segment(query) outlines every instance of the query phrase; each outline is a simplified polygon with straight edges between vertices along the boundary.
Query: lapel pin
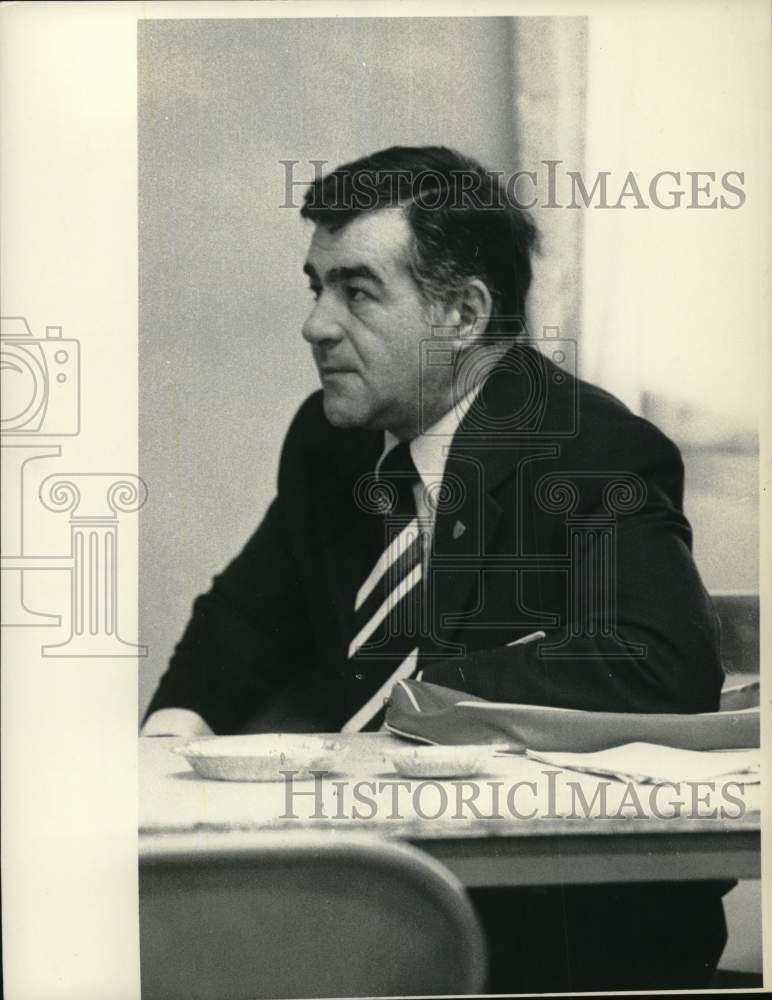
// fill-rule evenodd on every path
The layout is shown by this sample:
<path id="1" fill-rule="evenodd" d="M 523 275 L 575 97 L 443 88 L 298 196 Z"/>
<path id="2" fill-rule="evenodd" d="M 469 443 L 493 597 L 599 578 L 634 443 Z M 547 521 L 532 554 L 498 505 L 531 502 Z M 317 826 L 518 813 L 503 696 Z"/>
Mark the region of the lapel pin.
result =
<path id="1" fill-rule="evenodd" d="M 454 525 L 452 532 L 452 536 L 453 540 L 457 540 L 463 535 L 466 530 L 466 526 L 459 520 L 457 520 Z"/>

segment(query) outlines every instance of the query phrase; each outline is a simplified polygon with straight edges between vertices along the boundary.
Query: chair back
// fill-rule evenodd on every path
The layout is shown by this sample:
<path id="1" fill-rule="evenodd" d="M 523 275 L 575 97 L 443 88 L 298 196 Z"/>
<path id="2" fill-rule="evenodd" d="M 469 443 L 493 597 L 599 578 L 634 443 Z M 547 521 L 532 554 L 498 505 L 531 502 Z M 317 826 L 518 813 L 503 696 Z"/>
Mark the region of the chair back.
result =
<path id="1" fill-rule="evenodd" d="M 760 667 L 759 633 L 760 619 L 760 609 L 759 594 L 750 592 L 725 592 L 710 594 L 721 625 L 721 659 L 726 672 L 732 674 L 758 674 Z"/>
<path id="2" fill-rule="evenodd" d="M 379 839 L 291 833 L 285 836 L 253 834 L 214 834 L 208 842 L 200 835 L 166 836 L 144 843 L 140 857 L 140 919 L 142 1000 L 244 1000 L 324 997 L 477 994 L 485 988 L 485 953 L 481 929 L 464 890 L 447 869 L 417 849 Z"/>

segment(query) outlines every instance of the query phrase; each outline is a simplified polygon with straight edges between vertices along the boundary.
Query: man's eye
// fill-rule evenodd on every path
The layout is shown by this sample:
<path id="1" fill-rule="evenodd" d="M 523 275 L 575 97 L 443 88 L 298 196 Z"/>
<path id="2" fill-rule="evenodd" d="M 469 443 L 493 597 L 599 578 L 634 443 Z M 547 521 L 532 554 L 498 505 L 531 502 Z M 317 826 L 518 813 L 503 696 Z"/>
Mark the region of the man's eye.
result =
<path id="1" fill-rule="evenodd" d="M 347 295 L 350 302 L 355 303 L 361 303 L 369 300 L 373 297 L 368 292 L 361 288 L 349 286 L 347 289 Z"/>

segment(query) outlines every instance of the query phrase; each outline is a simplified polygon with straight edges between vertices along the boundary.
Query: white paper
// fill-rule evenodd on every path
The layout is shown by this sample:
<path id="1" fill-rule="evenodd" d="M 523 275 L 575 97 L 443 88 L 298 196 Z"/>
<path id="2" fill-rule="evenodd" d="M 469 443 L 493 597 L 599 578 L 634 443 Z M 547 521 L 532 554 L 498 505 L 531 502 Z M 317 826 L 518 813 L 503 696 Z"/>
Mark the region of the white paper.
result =
<path id="1" fill-rule="evenodd" d="M 709 780 L 718 778 L 754 784 L 760 782 L 761 752 L 759 748 L 724 751 L 693 751 L 642 742 L 636 742 L 592 753 L 574 753 L 525 751 L 530 758 L 557 766 L 594 774 L 601 774 L 642 783 L 655 783 Z"/>

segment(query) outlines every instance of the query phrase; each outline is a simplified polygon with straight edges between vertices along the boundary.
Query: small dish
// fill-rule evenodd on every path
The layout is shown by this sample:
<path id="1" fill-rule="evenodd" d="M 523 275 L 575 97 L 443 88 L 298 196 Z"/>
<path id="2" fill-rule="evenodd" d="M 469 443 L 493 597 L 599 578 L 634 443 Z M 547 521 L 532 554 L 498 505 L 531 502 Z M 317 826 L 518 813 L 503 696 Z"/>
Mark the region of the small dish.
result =
<path id="1" fill-rule="evenodd" d="M 399 775 L 411 778 L 452 778 L 471 777 L 481 772 L 484 763 L 491 755 L 495 748 L 490 746 L 471 745 L 459 746 L 416 746 L 392 756 L 392 764 Z"/>
<path id="2" fill-rule="evenodd" d="M 194 741 L 172 748 L 172 752 L 183 756 L 200 776 L 214 780 L 263 782 L 285 780 L 285 771 L 295 772 L 292 777 L 300 779 L 311 777 L 311 771 L 333 772 L 339 769 L 341 759 L 348 753 L 349 747 L 342 741 L 332 736 L 303 735 L 280 733 L 217 737 Z"/>

